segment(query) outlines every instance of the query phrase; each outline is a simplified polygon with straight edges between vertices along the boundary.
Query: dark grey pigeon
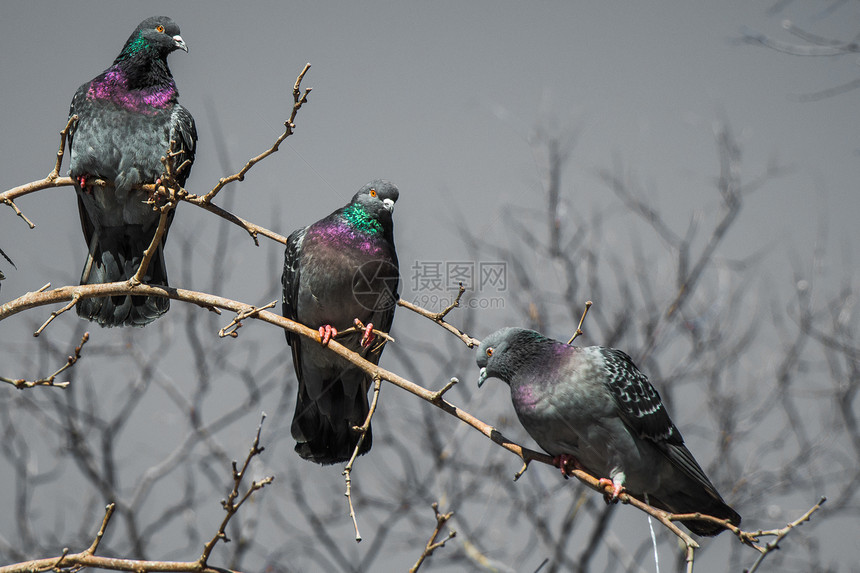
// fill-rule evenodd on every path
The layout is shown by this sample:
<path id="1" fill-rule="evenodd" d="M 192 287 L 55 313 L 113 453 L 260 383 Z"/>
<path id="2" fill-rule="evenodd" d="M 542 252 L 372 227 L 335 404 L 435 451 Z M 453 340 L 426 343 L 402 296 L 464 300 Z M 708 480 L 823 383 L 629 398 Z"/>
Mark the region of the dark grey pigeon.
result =
<path id="1" fill-rule="evenodd" d="M 302 458 L 321 464 L 331 464 L 348 461 L 361 437 L 352 427 L 363 425 L 368 413 L 368 391 L 372 383 L 371 377 L 323 347 L 339 332 L 352 327 L 357 317 L 366 327 L 364 331 L 337 338 L 339 342 L 377 364 L 381 355 L 381 344 L 374 342 L 373 328 L 386 332 L 390 330 L 398 297 L 399 279 L 398 262 L 394 244 L 392 212 L 399 193 L 396 186 L 385 180 L 375 180 L 364 186 L 347 205 L 322 220 L 292 233 L 287 242 L 283 275 L 283 315 L 319 331 L 321 342 L 315 341 L 287 332 L 298 382 L 298 394 L 291 432 L 297 443 L 295 449 Z M 371 449 L 372 437 L 368 430 L 359 453 L 364 454 Z"/>
<path id="2" fill-rule="evenodd" d="M 675 513 L 703 513 L 740 525 L 741 516 L 726 504 L 685 445 L 680 433 L 670 419 L 657 391 L 623 351 L 599 346 L 577 347 L 548 338 L 535 331 L 509 327 L 497 331 L 482 341 L 477 352 L 477 363 L 480 368 L 479 387 L 488 377 L 498 377 L 509 384 L 514 408 L 522 424 L 535 441 L 564 468 L 567 462 L 613 485 L 615 497 L 624 488 L 629 494 L 654 506 Z M 717 525 L 699 521 L 684 521 L 685 525 L 695 534 L 713 536 L 724 530 Z"/>
<path id="3" fill-rule="evenodd" d="M 134 276 L 153 238 L 160 214 L 146 203 L 147 193 L 132 188 L 141 184 L 155 183 L 164 170 L 160 158 L 166 154 L 171 140 L 176 142 L 175 149 L 181 152 L 175 163 L 189 162 L 177 175 L 178 184 L 184 185 L 194 159 L 197 137 L 195 123 L 189 112 L 177 102 L 178 90 L 167 64 L 167 56 L 176 49 L 188 51 L 176 23 L 169 18 L 158 16 L 142 21 L 128 39 L 112 66 L 77 90 L 70 107 L 70 116 L 78 115 L 78 121 L 69 134 L 70 174 L 75 181 L 80 217 L 89 252 L 81 279 L 81 285 L 124 281 Z M 78 315 L 105 326 L 145 326 L 167 311 L 170 304 L 166 298 L 133 296 L 82 299 L 76 306 Z M 167 286 L 167 275 L 163 252 L 166 232 L 143 277 L 144 283 Z M 88 180 L 99 178 L 112 183 L 113 187 L 88 186 Z M 171 210 L 168 226 L 174 216 Z"/>

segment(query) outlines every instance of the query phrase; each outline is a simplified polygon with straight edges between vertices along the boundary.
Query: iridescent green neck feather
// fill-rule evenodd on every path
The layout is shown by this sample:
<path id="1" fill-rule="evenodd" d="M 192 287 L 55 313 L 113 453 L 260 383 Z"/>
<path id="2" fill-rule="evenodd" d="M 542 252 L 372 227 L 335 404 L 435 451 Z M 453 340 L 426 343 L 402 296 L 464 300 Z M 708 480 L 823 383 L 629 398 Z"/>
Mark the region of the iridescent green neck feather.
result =
<path id="1" fill-rule="evenodd" d="M 144 49 L 149 47 L 148 42 L 144 39 L 142 30 L 134 40 L 128 43 L 117 58 L 116 61 L 122 61 L 134 55 Z"/>
<path id="2" fill-rule="evenodd" d="M 348 222 L 349 226 L 360 232 L 371 234 L 379 234 L 383 232 L 382 224 L 376 219 L 371 217 L 361 204 L 351 204 L 344 209 L 343 214 L 344 219 Z"/>

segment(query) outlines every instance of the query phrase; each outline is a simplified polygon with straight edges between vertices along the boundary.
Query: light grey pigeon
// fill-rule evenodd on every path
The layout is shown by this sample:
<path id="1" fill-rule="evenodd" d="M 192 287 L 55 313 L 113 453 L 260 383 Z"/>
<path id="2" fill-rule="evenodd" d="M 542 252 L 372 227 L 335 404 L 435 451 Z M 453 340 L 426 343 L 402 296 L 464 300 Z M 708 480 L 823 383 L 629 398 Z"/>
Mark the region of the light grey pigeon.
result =
<path id="1" fill-rule="evenodd" d="M 623 351 L 599 346 L 575 347 L 527 329 L 509 327 L 498 330 L 483 340 L 477 351 L 477 363 L 480 368 L 479 388 L 488 377 L 497 377 L 509 384 L 514 408 L 525 429 L 546 452 L 553 456 L 563 471 L 568 462 L 612 485 L 615 498 L 623 487 L 627 493 L 658 508 L 674 513 L 702 513 L 740 525 L 741 516 L 726 504 L 685 445 L 680 433 L 670 419 L 657 391 Z M 724 528 L 711 523 L 691 520 L 682 523 L 697 535 L 717 536 Z"/>
<path id="2" fill-rule="evenodd" d="M 321 343 L 287 332 L 298 382 L 298 394 L 291 432 L 296 442 L 295 449 L 301 457 L 320 464 L 333 464 L 349 460 L 361 435 L 352 428 L 363 425 L 369 410 L 367 393 L 373 381 L 368 375 L 324 347 L 338 332 L 352 327 L 356 318 L 365 325 L 365 331 L 338 338 L 338 342 L 376 364 L 381 356 L 382 346 L 374 341 L 373 328 L 385 332 L 390 330 L 398 297 L 399 273 L 394 243 L 392 212 L 399 193 L 396 186 L 386 180 L 374 180 L 360 189 L 346 206 L 315 223 L 292 233 L 287 242 L 282 280 L 283 288 L 283 316 L 319 330 Z M 369 428 L 359 452 L 363 454 L 371 449 L 372 435 Z"/>
<path id="3" fill-rule="evenodd" d="M 167 64 L 167 55 L 178 49 L 188 51 L 176 23 L 168 17 L 158 16 L 146 19 L 136 27 L 112 65 L 96 78 L 80 86 L 71 103 L 69 116 L 78 115 L 78 120 L 69 133 L 70 173 L 75 182 L 80 218 L 89 253 L 80 280 L 82 285 L 107 283 L 126 280 L 134 276 L 155 233 L 160 215 L 147 201 L 147 193 L 134 187 L 141 184 L 154 183 L 164 170 L 160 158 L 167 154 L 171 139 L 176 142 L 176 167 L 185 162 L 185 167 L 175 175 L 178 183 L 184 185 L 195 155 L 197 135 L 194 121 L 190 113 L 177 102 L 178 90 Z M 168 298 L 125 295 L 83 299 L 75 305 L 78 315 L 106 326 L 143 326 L 153 321 L 169 309 Z M 145 283 L 168 286 L 163 250 L 167 236 L 166 231 L 143 277 Z M 87 181 L 99 178 L 112 182 L 112 187 L 92 186 Z M 167 224 L 171 223 L 175 211 L 170 211 Z"/>

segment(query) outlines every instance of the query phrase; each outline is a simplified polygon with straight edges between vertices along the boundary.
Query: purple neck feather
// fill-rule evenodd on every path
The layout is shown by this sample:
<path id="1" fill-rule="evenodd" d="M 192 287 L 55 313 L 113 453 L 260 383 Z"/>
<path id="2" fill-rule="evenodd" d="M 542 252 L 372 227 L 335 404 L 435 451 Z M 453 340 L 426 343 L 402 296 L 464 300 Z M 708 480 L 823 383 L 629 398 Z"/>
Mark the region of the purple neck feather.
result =
<path id="1" fill-rule="evenodd" d="M 345 221 L 341 220 L 327 221 L 310 229 L 309 234 L 316 235 L 328 244 L 337 247 L 350 247 L 359 249 L 361 252 L 372 255 L 378 255 L 382 253 L 383 249 L 379 241 L 374 236 L 364 233 L 358 232 Z"/>
<path id="2" fill-rule="evenodd" d="M 92 82 L 87 93 L 87 98 L 112 101 L 116 104 L 127 109 L 142 113 L 154 114 L 157 110 L 166 108 L 175 101 L 177 94 L 175 83 L 172 79 L 165 85 L 155 86 L 148 88 L 132 90 L 128 88 L 128 81 L 123 71 L 116 66 L 112 66 L 103 75 Z"/>

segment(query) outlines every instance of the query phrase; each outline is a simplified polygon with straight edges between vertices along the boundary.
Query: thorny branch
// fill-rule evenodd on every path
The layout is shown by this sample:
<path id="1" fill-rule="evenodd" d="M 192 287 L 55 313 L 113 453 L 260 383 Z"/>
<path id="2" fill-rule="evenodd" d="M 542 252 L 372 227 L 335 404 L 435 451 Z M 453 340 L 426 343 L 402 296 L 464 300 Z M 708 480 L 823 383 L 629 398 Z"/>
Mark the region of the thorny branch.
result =
<path id="1" fill-rule="evenodd" d="M 15 380 L 0 376 L 0 381 L 8 383 L 13 385 L 19 389 L 31 388 L 37 386 L 44 386 L 57 387 L 65 389 L 69 386 L 70 382 L 55 382 L 56 377 L 67 369 L 71 367 L 80 359 L 83 346 L 89 341 L 89 332 L 85 332 L 79 345 L 75 347 L 74 354 L 68 357 L 66 363 L 52 374 L 47 377 L 32 381 L 28 381 L 24 379 L 19 379 Z"/>

